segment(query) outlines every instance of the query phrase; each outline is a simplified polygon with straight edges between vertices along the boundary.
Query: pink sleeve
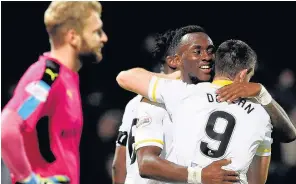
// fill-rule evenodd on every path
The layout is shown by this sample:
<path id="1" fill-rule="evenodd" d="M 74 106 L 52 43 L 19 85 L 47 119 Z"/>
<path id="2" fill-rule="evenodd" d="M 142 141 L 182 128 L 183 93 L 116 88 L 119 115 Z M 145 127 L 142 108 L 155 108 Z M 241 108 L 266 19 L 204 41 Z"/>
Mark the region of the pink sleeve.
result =
<path id="1" fill-rule="evenodd" d="M 14 92 L 13 96 L 4 109 L 10 109 L 15 111 L 20 116 L 23 121 L 22 125 L 22 129 L 26 131 L 30 131 L 34 129 L 39 119 L 46 114 L 50 113 L 46 111 L 51 108 L 43 108 L 46 106 L 50 106 L 51 99 L 50 94 L 52 86 L 43 80 L 45 74 L 45 66 L 44 62 L 37 62 L 30 67 L 25 73 L 19 82 Z"/>
<path id="2" fill-rule="evenodd" d="M 16 179 L 18 181 L 22 180 L 30 175 L 32 171 L 30 164 L 26 155 L 21 130 L 29 131 L 35 128 L 36 124 L 41 117 L 48 112 L 46 110 L 50 109 L 50 103 L 51 99 L 50 94 L 55 77 L 52 77 L 53 71 L 48 71 L 47 65 L 43 62 L 37 62 L 30 67 L 25 73 L 19 82 L 14 92 L 14 95 L 2 111 L 1 120 L 1 140 L 2 156 L 3 160 Z"/>
<path id="3" fill-rule="evenodd" d="M 20 117 L 15 111 L 7 109 L 2 110 L 1 120 L 2 124 L 1 129 L 1 143 L 2 141 L 1 147 L 2 151 L 1 155 L 4 162 L 9 169 L 12 174 L 14 175 L 16 180 L 18 181 L 22 180 L 27 177 L 31 174 L 32 170 L 25 151 L 22 135 L 20 129 L 20 125 L 23 121 Z"/>

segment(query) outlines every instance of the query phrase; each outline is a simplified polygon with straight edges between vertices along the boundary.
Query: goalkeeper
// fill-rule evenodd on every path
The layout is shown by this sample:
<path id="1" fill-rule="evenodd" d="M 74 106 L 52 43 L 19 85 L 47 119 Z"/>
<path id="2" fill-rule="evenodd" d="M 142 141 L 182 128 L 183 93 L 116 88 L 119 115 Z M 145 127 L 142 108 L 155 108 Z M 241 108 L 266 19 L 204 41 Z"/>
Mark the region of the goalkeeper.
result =
<path id="1" fill-rule="evenodd" d="M 82 110 L 79 86 L 79 78 L 78 71 L 81 66 L 79 58 L 84 54 L 95 56 L 98 62 L 102 59 L 101 49 L 106 41 L 107 43 L 107 37 L 102 28 L 102 21 L 100 17 L 101 11 L 101 3 L 94 1 L 74 2 L 56 1 L 51 3 L 45 13 L 44 19 L 46 28 L 49 35 L 51 46 L 50 52 L 46 53 L 39 57 L 38 61 L 31 65 L 19 81 L 12 98 L 5 107 L 2 112 L 1 123 L 2 158 L 10 171 L 13 183 L 36 184 L 55 184 L 64 183 L 79 184 L 80 161 L 79 156 L 79 146 L 83 123 Z"/>

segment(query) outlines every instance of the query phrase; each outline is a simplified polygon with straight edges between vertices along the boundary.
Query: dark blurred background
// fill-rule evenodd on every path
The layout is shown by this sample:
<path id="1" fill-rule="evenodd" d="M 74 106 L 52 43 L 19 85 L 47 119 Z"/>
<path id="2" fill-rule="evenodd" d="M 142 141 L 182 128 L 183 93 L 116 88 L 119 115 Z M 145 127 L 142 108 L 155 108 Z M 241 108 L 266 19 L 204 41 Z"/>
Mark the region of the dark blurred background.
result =
<path id="1" fill-rule="evenodd" d="M 117 132 L 126 103 L 135 95 L 121 89 L 115 81 L 116 76 L 120 71 L 133 67 L 143 67 L 149 70 L 157 71 L 157 63 L 152 58 L 148 51 L 154 42 L 153 35 L 158 32 L 163 32 L 167 30 L 191 24 L 196 24 L 205 28 L 208 34 L 217 46 L 224 41 L 231 38 L 244 40 L 258 53 L 259 65 L 253 80 L 264 84 L 274 97 L 285 109 L 296 123 L 296 90 L 295 83 L 296 61 L 295 57 L 296 47 L 296 19 L 295 2 L 101 2 L 103 7 L 103 15 L 104 29 L 110 39 L 104 48 L 104 60 L 99 64 L 95 65 L 86 60 L 80 73 L 81 81 L 81 93 L 83 102 L 84 118 L 84 126 L 80 149 L 81 153 L 81 183 L 111 183 L 111 165 L 115 148 L 115 141 Z M 2 79 L 1 90 L 1 107 L 3 108 L 10 98 L 16 84 L 29 65 L 36 61 L 39 55 L 49 50 L 49 44 L 43 21 L 43 15 L 50 2 L 1 2 L 1 50 L 1 75 Z M 292 176 L 296 174 L 296 141 L 289 144 L 280 144 L 274 136 L 272 158 L 267 184 L 290 183 L 296 183 Z M 2 184 L 6 176 L 2 171 Z"/>

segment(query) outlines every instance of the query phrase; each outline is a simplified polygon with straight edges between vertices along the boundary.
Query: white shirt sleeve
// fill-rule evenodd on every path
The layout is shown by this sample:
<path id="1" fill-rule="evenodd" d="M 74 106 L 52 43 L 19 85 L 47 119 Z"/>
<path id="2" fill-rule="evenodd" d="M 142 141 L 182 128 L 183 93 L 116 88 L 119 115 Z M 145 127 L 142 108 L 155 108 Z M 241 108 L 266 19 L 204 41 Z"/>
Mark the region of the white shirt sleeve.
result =
<path id="1" fill-rule="evenodd" d="M 268 124 L 265 130 L 265 134 L 263 140 L 257 149 L 256 154 L 258 156 L 270 156 L 271 154 L 271 145 L 273 141 L 273 140 L 271 136 L 272 131 L 272 127 L 271 123 L 268 123 Z"/>
<path id="2" fill-rule="evenodd" d="M 153 76 L 150 82 L 149 87 L 148 96 L 151 101 L 160 103 L 165 105 L 167 109 L 167 110 L 171 111 L 173 107 L 176 107 L 181 101 L 183 97 L 187 95 L 189 85 L 180 80 L 175 80 L 160 78 Z"/>
<path id="3" fill-rule="evenodd" d="M 116 142 L 116 146 L 126 146 L 129 132 L 130 131 L 132 122 L 135 117 L 135 106 L 134 108 L 135 103 L 133 102 L 137 99 L 132 99 L 126 106 L 125 110 L 123 115 L 122 122 L 121 126 L 119 127 L 118 136 Z"/>
<path id="4" fill-rule="evenodd" d="M 119 131 L 129 131 L 133 115 L 134 115 L 133 109 L 129 108 L 126 108 L 123 115 L 122 122 L 121 126 L 119 127 Z"/>
<path id="5" fill-rule="evenodd" d="M 138 116 L 137 114 L 138 121 L 135 132 L 135 150 L 136 150 L 142 147 L 149 146 L 155 146 L 159 147 L 163 150 L 164 141 L 163 120 L 166 110 L 162 107 L 159 105 L 152 105 L 148 103 L 144 102 L 141 102 L 138 109 Z"/>

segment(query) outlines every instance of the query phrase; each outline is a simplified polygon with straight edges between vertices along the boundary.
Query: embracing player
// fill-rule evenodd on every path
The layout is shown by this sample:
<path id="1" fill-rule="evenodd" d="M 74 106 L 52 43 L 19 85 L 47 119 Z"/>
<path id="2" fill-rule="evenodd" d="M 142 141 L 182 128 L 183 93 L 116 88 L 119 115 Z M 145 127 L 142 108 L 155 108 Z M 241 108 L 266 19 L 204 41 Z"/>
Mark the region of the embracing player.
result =
<path id="1" fill-rule="evenodd" d="M 130 71 L 128 75 L 128 73 L 121 73 L 121 77 L 119 74 L 118 79 L 117 77 L 119 83 L 125 87 L 130 90 L 134 90 L 135 91 L 141 88 L 142 86 L 144 89 L 144 84 L 142 83 L 141 85 L 136 83 L 136 81 L 135 80 L 131 81 L 128 81 L 127 83 L 126 79 L 129 78 L 129 74 L 132 74 L 132 71 Z M 140 70 L 133 70 L 134 74 L 138 73 L 137 74 L 141 75 L 141 72 L 144 72 Z M 264 100 L 260 102 L 263 104 L 263 105 L 267 103 L 268 105 L 270 102 L 271 101 L 264 102 Z M 149 74 L 151 78 L 151 75 L 148 71 L 146 78 Z M 137 89 L 135 87 L 135 85 L 140 85 L 136 87 L 140 87 Z M 262 88 L 261 92 L 264 91 Z M 144 91 L 140 91 L 143 92 L 144 94 Z M 213 99 L 214 100 L 216 98 L 213 98 Z M 167 172 L 162 172 L 165 173 Z M 264 176 L 263 179 L 265 178 Z M 141 79 L 143 79 L 142 77 Z M 172 90 L 171 88 L 170 90 Z M 261 93 L 260 95 L 262 95 Z M 215 97 L 217 96 L 213 96 Z M 292 133 L 291 135 L 293 135 Z M 260 150 L 259 148 L 258 150 Z M 266 91 L 265 92 L 266 94 Z M 293 129 L 292 130 L 293 132 Z M 267 167 L 268 169 L 268 166 Z"/>
<path id="2" fill-rule="evenodd" d="M 172 50 L 179 49 L 179 45 L 182 45 L 182 47 L 179 51 L 179 55 L 183 55 L 180 62 L 188 69 L 183 71 L 183 76 L 188 77 L 186 78 L 191 80 L 187 83 L 196 83 L 202 79 L 207 82 L 211 77 L 210 72 L 205 72 L 200 66 L 203 60 L 206 63 L 211 60 L 213 56 L 209 53 L 207 49 L 213 49 L 213 47 L 208 45 L 202 45 L 202 48 L 196 49 L 196 46 L 201 45 L 192 35 L 195 35 L 190 33 L 190 28 L 186 27 L 179 30 L 172 44 L 171 49 L 169 53 L 173 54 Z M 160 172 L 159 169 L 163 168 L 160 161 L 161 159 L 158 157 L 163 147 L 168 145 L 164 142 L 168 139 L 162 139 L 163 145 L 150 140 L 163 136 L 157 136 L 157 134 L 162 134 L 161 127 L 163 125 L 162 120 L 158 118 L 160 121 L 153 129 L 152 122 L 150 126 L 146 126 L 146 130 L 142 131 L 142 135 L 139 139 L 140 142 L 146 140 L 145 144 L 136 144 L 139 150 L 137 153 L 140 170 L 140 174 L 144 177 L 151 178 L 157 178 L 158 175 L 162 175 L 167 172 Z M 286 121 L 282 121 L 282 116 L 278 111 L 274 109 L 268 113 L 273 113 L 277 124 L 276 131 L 277 129 L 284 134 L 290 133 L 281 141 L 290 141 L 294 139 L 295 135 L 295 130 L 290 121 L 287 117 Z M 241 81 L 235 82 L 235 86 L 240 88 L 244 86 L 244 94 L 239 91 L 243 97 L 247 95 L 251 96 L 259 92 L 261 87 L 259 84 L 251 83 L 244 83 Z M 151 112 L 147 112 L 153 114 L 153 118 L 157 112 L 157 107 L 150 108 L 148 104 L 144 105 L 144 111 L 151 108 Z M 181 42 L 182 37 L 183 39 L 189 42 L 186 45 Z M 209 70 L 211 64 L 204 64 Z M 147 113 L 142 119 L 147 121 Z M 154 148 L 156 143 L 160 148 Z M 169 56 L 168 59 L 172 59 L 172 56 Z M 162 108 L 158 108 L 160 113 Z M 225 165 L 230 162 L 224 162 Z M 198 64 L 198 68 L 196 67 L 196 63 Z M 176 64 L 172 67 L 176 68 Z M 147 139 L 151 141 L 147 143 Z M 191 32 L 194 33 L 194 28 Z M 157 120 L 153 119 L 154 123 Z M 141 161 L 146 160 L 146 163 Z M 163 157 L 163 155 L 164 151 L 161 153 Z M 141 121 L 141 118 L 138 119 Z M 201 57 L 202 51 L 203 53 Z M 206 169 L 202 170 L 205 171 Z"/>
<path id="3" fill-rule="evenodd" d="M 202 182 L 202 169 L 214 161 L 219 159 L 228 158 L 232 160 L 232 163 L 224 167 L 240 173 L 240 181 L 246 183 L 247 181 L 246 175 L 250 164 L 254 156 L 259 145 L 262 147 L 264 159 L 269 160 L 271 141 L 271 127 L 270 118 L 261 105 L 244 99 L 233 104 L 219 103 L 216 99 L 215 91 L 222 85 L 230 84 L 236 76 L 240 76 L 242 72 L 248 71 L 248 80 L 252 76 L 256 61 L 256 55 L 249 46 L 240 41 L 235 41 L 231 40 L 221 44 L 216 53 L 215 77 L 213 83 L 200 83 L 196 85 L 187 85 L 181 81 L 161 79 L 152 75 L 148 72 L 140 70 L 132 70 L 122 74 L 121 79 L 127 79 L 136 74 L 142 82 L 141 85 L 137 79 L 129 82 L 134 84 L 124 83 L 120 83 L 124 88 L 135 91 L 152 100 L 165 104 L 167 111 L 171 114 L 174 130 L 174 147 L 173 152 L 168 159 L 180 165 L 171 163 L 167 163 L 167 169 L 170 170 L 170 165 L 174 165 L 179 174 L 174 179 L 158 178 L 170 182 L 179 182 L 198 183 Z M 234 63 L 232 67 L 224 67 L 224 64 Z M 266 174 L 267 170 L 265 168 L 262 175 Z M 247 135 L 241 135 L 245 131 Z M 268 95 L 269 101 L 272 98 Z"/>
<path id="4" fill-rule="evenodd" d="M 150 171 L 157 172 L 157 170 L 153 170 L 153 167 L 146 167 L 146 162 L 140 162 L 147 157 L 140 157 L 140 160 L 136 161 L 137 155 L 136 157 L 135 142 L 135 133 L 136 125 L 138 122 L 137 115 L 140 102 L 143 97 L 138 95 L 127 104 L 123 118 L 123 122 L 119 130 L 115 155 L 113 166 L 113 183 L 147 183 L 150 181 L 141 177 L 144 176 Z M 176 64 L 173 60 L 173 54 L 172 49 L 170 49 L 172 39 L 177 31 L 168 31 L 164 34 L 159 36 L 157 40 L 157 44 L 154 51 L 154 55 L 161 61 L 163 72 L 169 74 L 176 70 Z M 155 105 L 147 107 L 147 110 L 153 112 L 153 117 L 160 117 L 165 122 L 166 132 L 166 138 L 165 145 L 166 149 L 159 150 L 159 153 L 154 152 L 152 156 L 158 158 L 161 151 L 161 158 L 166 159 L 172 147 L 172 140 L 171 121 L 164 107 L 154 106 Z M 180 28 L 183 34 L 184 33 L 204 32 L 203 28 L 193 25 Z M 229 164 L 228 160 L 223 160 L 216 163 L 212 166 L 216 171 L 220 171 L 223 164 Z M 218 176 L 216 176 L 209 174 L 204 178 L 211 179 Z M 189 78 L 183 81 L 188 83 L 192 83 L 191 79 Z M 214 172 L 211 168 L 207 173 Z M 213 50 L 213 44 L 208 47 Z M 188 68 L 186 71 L 190 72 L 193 71 Z M 235 173 L 230 171 L 229 174 L 233 175 Z M 212 60 L 211 56 L 208 60 Z M 147 141 L 145 145 L 149 145 Z M 222 177 L 221 175 L 217 175 Z"/>
<path id="5" fill-rule="evenodd" d="M 113 164 L 112 171 L 112 176 L 113 184 L 124 183 L 128 183 L 135 179 L 136 176 L 139 176 L 138 168 L 137 165 L 134 165 L 136 156 L 135 154 L 133 145 L 134 143 L 133 126 L 135 126 L 138 106 L 139 106 L 141 99 L 142 101 L 142 96 L 138 95 L 131 100 L 130 100 L 126 106 L 124 114 L 122 119 L 122 123 L 119 129 L 118 137 L 116 141 L 116 147 Z M 162 72 L 167 73 L 171 73 L 175 71 L 175 69 L 169 66 L 168 62 L 165 62 L 166 58 L 168 55 L 167 51 L 176 30 L 169 30 L 163 34 L 158 34 L 156 38 L 156 43 L 155 47 L 153 51 L 154 58 L 155 58 L 161 62 L 163 70 Z"/>

